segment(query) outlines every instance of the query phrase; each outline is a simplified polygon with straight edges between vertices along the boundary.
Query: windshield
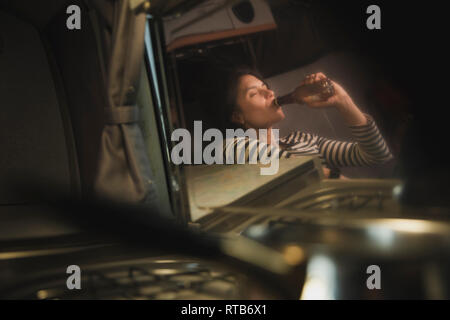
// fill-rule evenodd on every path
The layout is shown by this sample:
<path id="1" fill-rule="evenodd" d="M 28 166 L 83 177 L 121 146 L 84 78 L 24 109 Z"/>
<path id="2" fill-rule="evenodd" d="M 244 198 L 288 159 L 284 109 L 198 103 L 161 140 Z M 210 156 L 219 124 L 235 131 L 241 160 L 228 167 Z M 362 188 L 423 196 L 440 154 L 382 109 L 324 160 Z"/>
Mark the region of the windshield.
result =
<path id="1" fill-rule="evenodd" d="M 172 128 L 168 134 L 171 163 L 184 168 L 189 206 L 193 212 L 193 220 L 205 214 L 206 209 L 230 204 L 256 189 L 268 185 L 288 171 L 289 163 L 300 167 L 309 161 L 313 162 L 317 180 L 302 179 L 310 186 L 322 181 L 341 181 L 375 179 L 400 182 L 402 140 L 411 120 L 410 102 L 405 94 L 383 69 L 377 68 L 376 61 L 366 54 L 356 52 L 351 45 L 351 37 L 342 30 L 331 29 L 316 18 L 322 15 L 329 15 L 328 23 L 335 23 L 330 7 L 317 5 L 315 12 L 305 10 L 301 5 L 294 3 L 269 3 L 262 1 L 250 1 L 240 6 L 230 4 L 223 8 L 213 1 L 208 1 L 179 17 L 166 17 L 163 21 L 165 44 L 164 48 L 168 63 L 171 103 L 167 106 Z M 271 163 L 272 173 L 263 173 L 255 163 L 261 164 L 260 146 L 269 153 L 266 163 Z M 280 200 L 258 201 L 259 205 L 275 205 Z M 301 191 L 305 186 L 300 183 L 289 190 Z M 290 192 L 282 188 L 287 199 Z M 323 86 L 324 82 L 328 84 L 327 94 Z"/>

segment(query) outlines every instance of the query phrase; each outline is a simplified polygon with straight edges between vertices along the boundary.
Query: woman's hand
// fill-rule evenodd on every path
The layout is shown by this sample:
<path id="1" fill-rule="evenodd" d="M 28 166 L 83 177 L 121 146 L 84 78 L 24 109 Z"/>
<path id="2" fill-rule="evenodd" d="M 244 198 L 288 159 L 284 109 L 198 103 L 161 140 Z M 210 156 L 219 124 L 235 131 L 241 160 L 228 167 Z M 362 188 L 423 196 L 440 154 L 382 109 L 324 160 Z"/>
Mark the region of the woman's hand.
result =
<path id="1" fill-rule="evenodd" d="M 367 124 L 367 119 L 364 115 L 354 103 L 351 98 L 345 90 L 338 84 L 334 81 L 330 80 L 334 88 L 335 93 L 327 99 L 323 100 L 318 100 L 315 96 L 303 98 L 300 100 L 305 103 L 312 108 L 319 108 L 334 107 L 338 109 L 343 117 L 346 123 L 350 126 L 358 126 Z M 320 73 L 312 74 L 308 76 L 304 79 L 300 85 L 306 84 L 310 84 L 318 82 L 328 78 L 321 72 Z"/>
<path id="2" fill-rule="evenodd" d="M 300 100 L 305 103 L 310 107 L 313 108 L 339 107 L 351 103 L 351 99 L 347 92 L 338 84 L 334 81 L 330 80 L 334 88 L 335 94 L 325 100 L 317 100 L 316 96 L 305 97 Z M 305 85 L 317 83 L 328 78 L 322 73 L 320 72 L 314 74 L 308 75 L 300 84 L 300 86 Z"/>

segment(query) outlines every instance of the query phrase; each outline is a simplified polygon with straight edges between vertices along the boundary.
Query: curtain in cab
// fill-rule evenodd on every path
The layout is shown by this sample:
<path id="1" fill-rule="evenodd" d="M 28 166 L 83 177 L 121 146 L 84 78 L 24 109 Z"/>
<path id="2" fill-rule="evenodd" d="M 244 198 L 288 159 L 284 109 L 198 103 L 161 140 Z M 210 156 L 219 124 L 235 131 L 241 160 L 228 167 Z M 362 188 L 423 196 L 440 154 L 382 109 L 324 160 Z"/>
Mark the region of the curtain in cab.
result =
<path id="1" fill-rule="evenodd" d="M 145 2 L 141 0 L 94 0 L 87 3 L 95 10 L 90 10 L 99 47 L 100 60 L 102 61 L 103 73 L 108 107 L 105 110 L 105 123 L 101 137 L 98 170 L 94 182 L 94 191 L 100 195 L 124 201 L 153 204 L 157 204 L 157 197 L 153 177 L 146 152 L 142 133 L 138 123 L 139 118 L 136 91 L 144 55 L 144 38 L 146 18 L 146 14 L 143 8 Z"/>

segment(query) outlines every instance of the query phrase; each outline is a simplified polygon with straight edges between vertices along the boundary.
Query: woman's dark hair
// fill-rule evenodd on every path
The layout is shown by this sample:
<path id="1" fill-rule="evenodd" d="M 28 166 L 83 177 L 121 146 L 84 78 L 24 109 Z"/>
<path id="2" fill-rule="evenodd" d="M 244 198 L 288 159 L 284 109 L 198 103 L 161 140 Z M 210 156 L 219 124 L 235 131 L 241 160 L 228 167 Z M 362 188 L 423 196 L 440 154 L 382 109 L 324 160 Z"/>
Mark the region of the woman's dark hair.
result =
<path id="1" fill-rule="evenodd" d="M 202 102 L 210 105 L 210 107 L 214 107 L 218 112 L 215 114 L 219 117 L 217 124 L 223 133 L 225 133 L 225 129 L 235 129 L 240 128 L 240 125 L 231 121 L 234 110 L 238 112 L 237 97 L 239 81 L 242 76 L 251 75 L 263 81 L 264 81 L 262 76 L 258 71 L 246 66 L 239 66 L 228 69 L 222 69 L 217 72 L 217 74 L 210 84 L 211 88 L 210 94 L 206 101 Z"/>

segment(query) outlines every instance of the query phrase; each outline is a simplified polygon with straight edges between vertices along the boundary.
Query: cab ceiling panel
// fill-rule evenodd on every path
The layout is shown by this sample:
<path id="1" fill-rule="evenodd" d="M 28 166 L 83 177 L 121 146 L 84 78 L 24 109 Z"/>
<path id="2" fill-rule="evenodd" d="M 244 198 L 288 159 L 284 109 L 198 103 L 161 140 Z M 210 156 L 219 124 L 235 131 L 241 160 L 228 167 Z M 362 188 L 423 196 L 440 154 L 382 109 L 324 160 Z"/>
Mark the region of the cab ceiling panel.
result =
<path id="1" fill-rule="evenodd" d="M 51 20 L 53 16 L 57 13 L 65 6 L 69 5 L 71 1 L 63 0 L 38 0 L 40 1 L 32 0 L 0 0 L 0 10 L 9 11 L 14 14 L 20 18 L 29 22 L 35 26 L 39 28 L 43 27 Z"/>

